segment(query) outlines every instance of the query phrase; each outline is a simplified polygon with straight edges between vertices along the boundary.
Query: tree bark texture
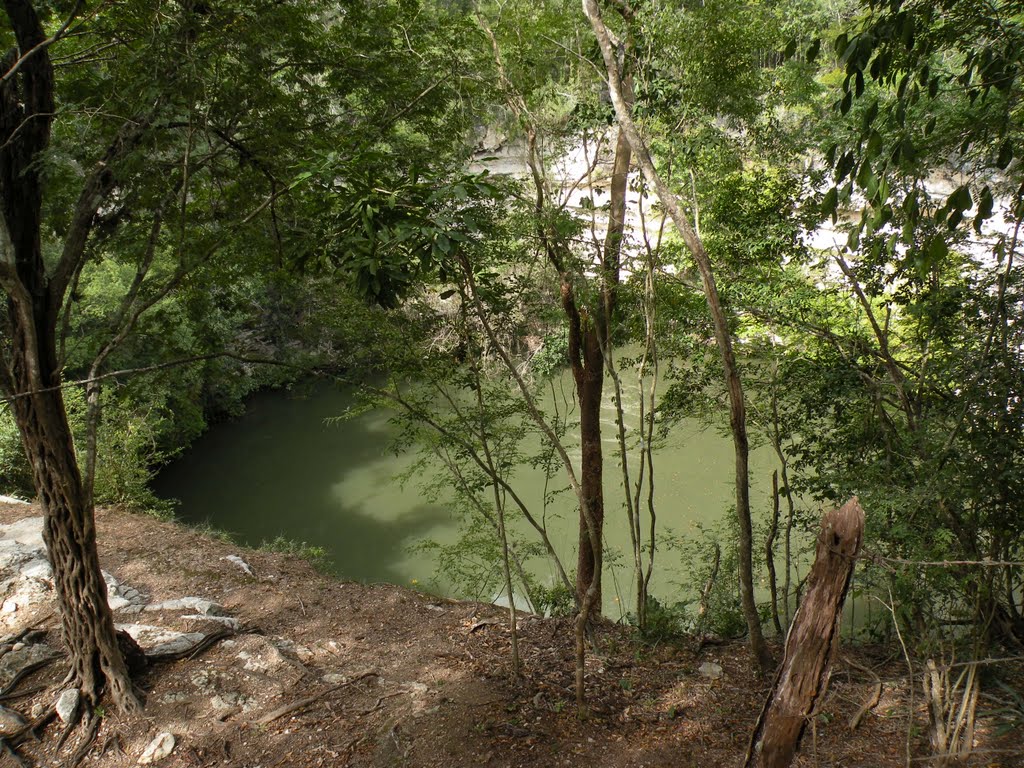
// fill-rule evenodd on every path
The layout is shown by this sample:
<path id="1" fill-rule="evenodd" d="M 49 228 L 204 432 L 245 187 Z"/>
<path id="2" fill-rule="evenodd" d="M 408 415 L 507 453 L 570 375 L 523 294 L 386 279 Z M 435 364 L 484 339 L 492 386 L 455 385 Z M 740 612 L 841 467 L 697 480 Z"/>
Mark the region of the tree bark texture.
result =
<path id="1" fill-rule="evenodd" d="M 117 640 L 97 553 L 93 511 L 82 482 L 61 390 L 61 376 L 56 347 L 56 327 L 67 285 L 66 277 L 81 261 L 89 226 L 112 179 L 105 165 L 88 177 L 65 242 L 65 251 L 52 277 L 48 277 L 41 249 L 42 186 L 37 161 L 48 145 L 54 110 L 54 77 L 42 25 L 30 1 L 5 0 L 5 9 L 18 45 L 3 58 L 3 74 L 9 76 L 0 86 L 0 285 L 7 294 L 3 381 L 30 465 L 44 516 L 44 537 L 53 571 L 63 634 L 73 672 L 84 695 L 94 704 L 106 686 L 121 709 L 133 712 L 138 706 Z"/>
<path id="2" fill-rule="evenodd" d="M 581 463 L 580 481 L 584 503 L 588 511 L 580 510 L 578 556 L 576 586 L 577 601 L 582 605 L 591 583 L 596 580 L 591 609 L 594 614 L 600 615 L 602 608 L 602 590 L 600 568 L 601 559 L 594 550 L 591 542 L 596 540 L 599 546 L 603 539 L 604 507 L 603 490 L 603 455 L 601 433 L 601 410 L 604 376 L 604 361 L 597 328 L 592 326 L 583 331 L 581 360 L 573 360 L 572 365 L 580 408 Z M 593 531 L 589 527 L 587 517 L 588 512 Z"/>
<path id="3" fill-rule="evenodd" d="M 843 606 L 863 538 L 865 516 L 857 498 L 853 497 L 842 507 L 827 514 L 823 520 L 817 543 L 816 557 L 807 581 L 806 593 L 796 613 L 786 641 L 785 653 L 771 692 L 763 708 L 752 736 L 743 768 L 785 768 L 791 764 L 808 721 L 814 716 L 816 706 L 826 691 L 832 660 L 838 647 Z"/>
<path id="4" fill-rule="evenodd" d="M 771 654 L 764 639 L 754 597 L 752 572 L 753 540 L 749 495 L 748 443 L 744 397 L 729 328 L 717 289 L 711 262 L 700 238 L 691 225 L 675 194 L 657 171 L 647 146 L 634 122 L 621 75 L 615 49 L 596 0 L 583 0 L 583 10 L 591 25 L 600 47 L 608 76 L 609 90 L 618 123 L 626 137 L 645 179 L 652 185 L 694 259 L 701 277 L 705 296 L 714 325 L 716 341 L 722 360 L 724 376 L 730 407 L 730 425 L 734 443 L 736 510 L 739 527 L 739 574 L 741 603 L 749 634 L 751 650 L 762 672 L 766 674 L 772 666 Z"/>
<path id="5" fill-rule="evenodd" d="M 610 187 L 609 218 L 601 260 L 601 280 L 600 305 L 596 309 L 593 323 L 582 329 L 582 366 L 573 366 L 581 412 L 581 482 L 584 497 L 590 507 L 591 518 L 596 525 L 597 541 L 603 541 L 604 504 L 603 493 L 603 459 L 601 429 L 601 410 L 606 363 L 605 358 L 612 350 L 611 325 L 616 305 L 621 263 L 621 246 L 624 230 L 628 176 L 631 154 L 628 142 L 620 129 L 617 136 Z M 586 520 L 581 509 L 577 579 L 577 596 L 581 602 L 595 574 L 595 557 L 586 528 Z M 592 610 L 600 615 L 602 607 L 601 581 L 599 574 Z"/>

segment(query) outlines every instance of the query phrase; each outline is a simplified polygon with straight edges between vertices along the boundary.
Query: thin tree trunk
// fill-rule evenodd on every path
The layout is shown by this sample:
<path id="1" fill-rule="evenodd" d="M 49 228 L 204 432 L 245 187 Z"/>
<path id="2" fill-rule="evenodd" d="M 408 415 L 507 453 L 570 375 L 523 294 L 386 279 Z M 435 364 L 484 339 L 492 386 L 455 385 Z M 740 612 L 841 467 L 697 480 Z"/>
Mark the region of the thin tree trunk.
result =
<path id="1" fill-rule="evenodd" d="M 595 586 L 589 604 L 594 615 L 600 615 L 602 608 L 601 560 L 600 553 L 594 551 L 593 540 L 599 548 L 603 540 L 604 506 L 603 491 L 603 456 L 600 418 L 603 392 L 604 362 L 596 328 L 591 327 L 583 333 L 582 361 L 573 360 L 573 369 L 580 406 L 581 467 L 580 481 L 585 509 L 580 508 L 576 589 L 578 602 L 583 605 L 592 584 Z M 588 526 L 588 514 L 593 530 Z"/>
<path id="2" fill-rule="evenodd" d="M 749 447 L 747 434 L 744 396 L 733 349 L 731 336 L 718 293 L 710 260 L 700 239 L 694 231 L 676 196 L 669 188 L 655 168 L 647 147 L 633 121 L 630 108 L 626 101 L 615 50 L 596 0 L 583 0 L 583 8 L 600 46 L 608 77 L 610 94 L 619 124 L 627 138 L 645 178 L 654 186 L 658 196 L 694 258 L 701 276 L 707 303 L 714 322 L 715 334 L 722 361 L 730 405 L 730 424 L 734 442 L 736 509 L 739 526 L 739 575 L 741 603 L 749 634 L 752 653 L 762 672 L 766 675 L 772 666 L 771 654 L 764 640 L 754 598 L 752 569 L 753 539 L 749 497 L 748 461 Z"/>
<path id="3" fill-rule="evenodd" d="M 780 637 L 784 634 L 779 615 L 776 572 L 774 558 L 774 545 L 778 532 L 780 516 L 778 471 L 774 470 L 772 477 L 772 508 L 773 512 L 768 534 L 765 544 L 765 557 L 769 580 L 772 620 L 777 633 Z"/>

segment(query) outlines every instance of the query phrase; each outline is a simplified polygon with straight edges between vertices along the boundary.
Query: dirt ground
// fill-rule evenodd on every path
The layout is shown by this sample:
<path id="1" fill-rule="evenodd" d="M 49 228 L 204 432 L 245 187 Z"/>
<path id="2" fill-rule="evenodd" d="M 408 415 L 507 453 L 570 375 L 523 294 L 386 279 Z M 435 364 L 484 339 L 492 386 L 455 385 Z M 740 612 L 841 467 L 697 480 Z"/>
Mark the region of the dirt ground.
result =
<path id="1" fill-rule="evenodd" d="M 106 709 L 94 747 L 82 764 L 118 768 L 137 765 L 144 748 L 161 732 L 175 736 L 175 749 L 157 764 L 162 767 L 231 766 L 254 768 L 337 766 L 521 766 L 696 767 L 739 766 L 768 685 L 755 675 L 742 643 L 711 645 L 695 656 L 692 642 L 651 646 L 636 642 L 628 628 L 606 624 L 597 631 L 598 649 L 588 659 L 589 718 L 579 721 L 574 703 L 571 624 L 565 619 L 520 618 L 524 676 L 511 681 L 507 613 L 493 606 L 446 600 L 389 585 L 367 585 L 333 580 L 299 558 L 250 550 L 156 519 L 108 509 L 97 512 L 102 567 L 153 602 L 195 595 L 215 602 L 240 621 L 244 630 L 190 659 L 158 665 L 138 680 L 147 698 L 144 715 L 130 719 Z M 827 697 L 806 736 L 796 765 L 878 768 L 908 765 L 908 743 L 912 765 L 926 765 L 925 712 L 918 703 L 909 723 L 905 662 L 887 649 L 847 648 L 835 669 Z M 1024 766 L 1023 729 L 996 738 L 997 720 L 981 719 L 970 764 L 990 768 Z M 26 715 L 53 702 L 66 671 L 59 659 L 19 681 L 5 705 Z M 56 753 L 60 729 L 56 721 L 20 751 L 27 765 L 58 765 L 76 748 L 77 733 Z M 222 626 L 208 619 L 183 617 L 178 611 L 146 612 L 145 622 L 187 632 L 210 632 Z M 22 628 L 38 624 L 39 640 L 60 648 L 57 620 L 45 603 L 17 616 Z M 852 732 L 848 723 L 876 687 L 870 669 L 883 683 L 880 701 Z M 7 524 L 39 511 L 27 505 L 0 505 L 0 523 Z M 721 664 L 723 676 L 711 680 L 697 670 L 703 661 Z M 228 555 L 240 556 L 255 572 L 247 574 Z M 13 755 L 0 752 L 0 765 L 17 765 Z"/>

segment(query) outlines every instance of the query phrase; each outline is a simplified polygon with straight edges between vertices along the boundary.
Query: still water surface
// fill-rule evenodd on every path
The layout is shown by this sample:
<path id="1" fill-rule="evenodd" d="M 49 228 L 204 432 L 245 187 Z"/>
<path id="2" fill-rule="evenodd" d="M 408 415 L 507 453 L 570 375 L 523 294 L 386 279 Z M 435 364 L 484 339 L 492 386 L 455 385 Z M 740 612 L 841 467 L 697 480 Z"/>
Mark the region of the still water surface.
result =
<path id="1" fill-rule="evenodd" d="M 428 502 L 414 481 L 401 485 L 394 477 L 412 466 L 414 455 L 395 455 L 390 444 L 394 433 L 387 410 L 376 410 L 342 422 L 336 419 L 355 403 L 350 390 L 319 384 L 298 387 L 292 391 L 259 393 L 250 400 L 244 417 L 212 428 L 185 455 L 162 471 L 154 483 L 158 495 L 179 500 L 178 515 L 191 523 L 207 522 L 234 535 L 249 546 L 282 536 L 325 548 L 340 577 L 369 582 L 414 583 L 451 595 L 453 586 L 433 580 L 435 567 L 428 554 L 411 549 L 426 538 L 445 544 L 457 540 L 458 523 L 445 505 Z M 692 421 L 675 426 L 666 445 L 656 453 L 656 506 L 659 528 L 681 534 L 724 520 L 732 509 L 734 465 L 731 439 Z M 616 590 L 622 596 L 618 606 L 628 606 L 630 594 L 629 535 L 622 506 L 621 478 L 614 435 L 614 411 L 609 397 L 604 410 L 606 477 L 606 545 L 622 551 L 621 565 L 606 576 L 606 611 L 614 616 Z M 570 494 L 561 494 L 550 535 L 568 570 L 573 569 L 577 518 Z M 757 516 L 770 507 L 771 452 L 762 448 L 751 456 L 752 502 Z M 680 554 L 662 551 L 652 587 L 655 595 L 670 596 L 677 592 Z M 515 480 L 528 502 L 539 503 L 544 481 L 542 473 L 524 467 Z"/>

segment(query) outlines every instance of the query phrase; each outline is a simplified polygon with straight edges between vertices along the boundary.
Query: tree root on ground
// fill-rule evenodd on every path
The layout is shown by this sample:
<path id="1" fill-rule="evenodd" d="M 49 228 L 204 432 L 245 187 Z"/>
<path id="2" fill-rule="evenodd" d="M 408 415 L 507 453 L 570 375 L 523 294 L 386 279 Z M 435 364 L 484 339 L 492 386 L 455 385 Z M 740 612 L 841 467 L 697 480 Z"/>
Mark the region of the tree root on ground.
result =
<path id="1" fill-rule="evenodd" d="M 379 673 L 373 670 L 368 670 L 346 681 L 328 688 L 315 695 L 304 698 L 287 705 L 282 706 L 263 716 L 255 722 L 259 725 L 266 725 L 280 718 L 304 708 L 323 699 L 327 695 L 371 676 L 379 677 Z"/>
<path id="2" fill-rule="evenodd" d="M 18 671 L 8 683 L 7 685 L 0 689 L 0 702 L 19 697 L 19 695 L 13 694 L 14 687 L 24 679 L 35 672 L 47 666 L 59 657 L 55 655 L 27 665 Z"/>
<path id="3" fill-rule="evenodd" d="M 146 659 L 149 664 L 169 663 L 186 659 L 194 658 L 222 640 L 230 638 L 240 634 L 261 634 L 261 630 L 246 627 L 238 630 L 223 628 L 212 632 L 199 641 L 190 648 L 179 651 L 154 654 L 146 654 Z"/>
<path id="4" fill-rule="evenodd" d="M 82 706 L 57 737 L 54 752 L 59 753 L 81 724 L 81 738 L 65 764 L 65 768 L 77 768 L 95 747 L 102 719 L 87 706 Z M 135 646 L 143 663 L 132 670 L 137 675 L 144 673 L 150 665 L 167 663 L 194 658 L 222 640 L 241 634 L 261 634 L 258 628 L 245 628 L 238 630 L 223 628 L 210 633 L 189 648 L 180 651 L 147 655 Z M 38 731 L 56 718 L 56 705 L 50 705 L 46 711 L 16 731 L 0 739 L 0 756 L 9 757 L 17 768 L 33 768 L 33 763 L 18 750 L 20 746 L 30 740 L 39 741 Z M 16 686 L 31 675 L 55 661 L 60 656 L 54 656 L 26 665 L 0 690 L 0 702 L 20 698 L 47 690 L 78 685 L 73 669 L 58 686 L 39 686 L 23 691 L 15 691 Z M 19 633 L 0 640 L 0 656 L 10 651 L 14 644 L 23 640 L 50 616 Z M 102 745 L 101 754 L 106 754 L 112 743 L 117 752 L 122 751 L 117 736 L 112 734 Z"/>

